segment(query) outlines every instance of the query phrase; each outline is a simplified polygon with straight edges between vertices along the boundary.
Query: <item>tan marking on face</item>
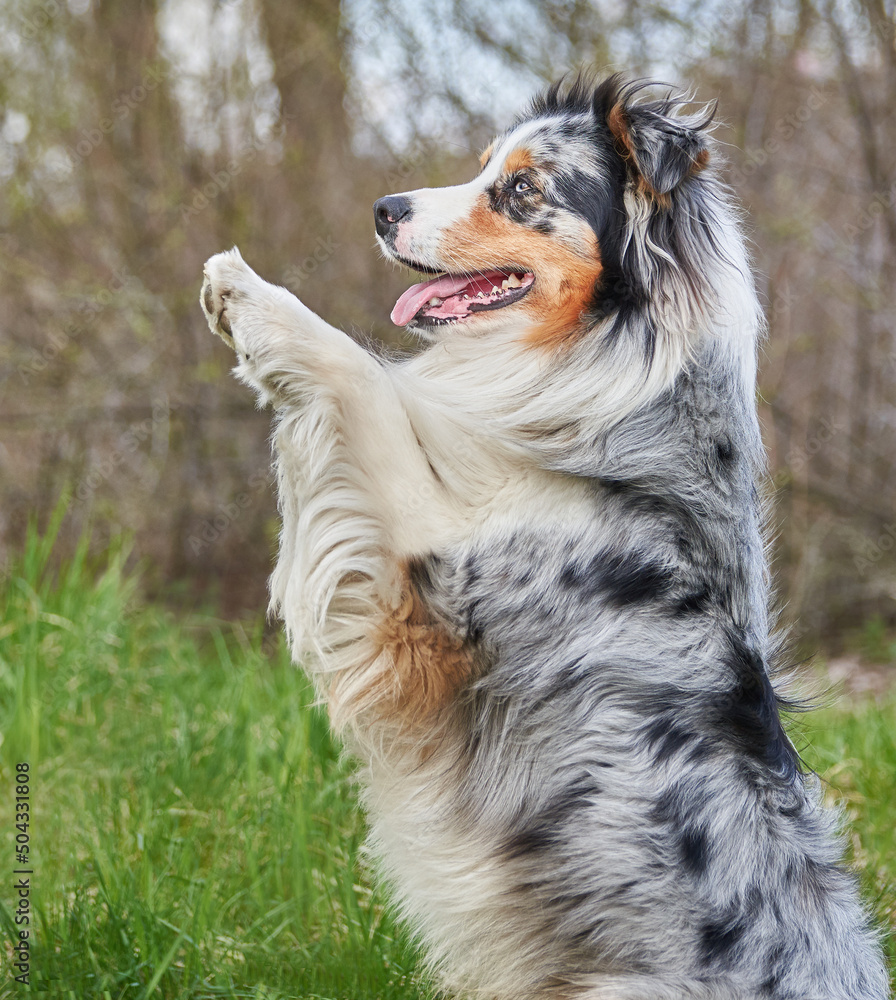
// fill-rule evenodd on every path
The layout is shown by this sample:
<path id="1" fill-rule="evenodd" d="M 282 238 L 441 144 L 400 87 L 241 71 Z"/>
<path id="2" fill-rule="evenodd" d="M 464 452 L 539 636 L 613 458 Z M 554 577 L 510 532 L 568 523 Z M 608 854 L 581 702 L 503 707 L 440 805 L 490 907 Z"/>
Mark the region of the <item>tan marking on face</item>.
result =
<path id="1" fill-rule="evenodd" d="M 525 147 L 519 147 L 511 152 L 507 157 L 504 163 L 503 170 L 505 174 L 511 175 L 517 172 L 533 167 L 534 163 L 530 150 Z"/>
<path id="2" fill-rule="evenodd" d="M 529 344 L 552 348 L 576 337 L 584 330 L 582 315 L 590 299 L 601 270 L 599 251 L 593 232 L 582 222 L 583 250 L 579 252 L 559 241 L 551 234 L 540 233 L 512 221 L 489 207 L 486 196 L 482 194 L 468 217 L 444 230 L 439 248 L 445 259 L 452 261 L 452 270 L 473 273 L 497 268 L 524 267 L 535 274 L 535 284 L 518 305 L 536 322 L 526 339 Z"/>
<path id="3" fill-rule="evenodd" d="M 492 141 L 482 153 L 479 158 L 480 166 L 484 169 L 490 158 L 493 152 L 494 144 Z"/>
<path id="4" fill-rule="evenodd" d="M 405 565 L 399 570 L 403 583 L 401 600 L 398 606 L 385 613 L 371 632 L 373 658 L 366 669 L 370 672 L 370 681 L 354 700 L 350 714 L 370 712 L 386 720 L 414 726 L 424 723 L 449 705 L 459 689 L 471 675 L 473 666 L 470 650 L 462 640 L 451 635 L 435 621 L 410 581 L 410 575 Z"/>

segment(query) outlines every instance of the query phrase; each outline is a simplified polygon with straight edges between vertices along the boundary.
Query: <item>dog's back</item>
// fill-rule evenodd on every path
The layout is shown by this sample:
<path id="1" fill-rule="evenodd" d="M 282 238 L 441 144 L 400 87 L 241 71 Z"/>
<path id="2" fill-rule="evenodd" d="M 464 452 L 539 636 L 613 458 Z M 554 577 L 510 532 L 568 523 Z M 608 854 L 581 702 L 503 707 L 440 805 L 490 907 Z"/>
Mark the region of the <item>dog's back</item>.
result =
<path id="1" fill-rule="evenodd" d="M 654 403 L 607 434 L 565 454 L 577 477 L 530 471 L 464 543 L 412 563 L 412 585 L 438 622 L 476 648 L 474 678 L 431 726 L 431 757 L 374 758 L 367 802 L 390 880 L 454 988 L 485 996 L 577 996 L 655 1000 L 694 998 L 879 998 L 887 993 L 877 948 L 851 877 L 836 864 L 841 850 L 815 780 L 805 774 L 783 729 L 767 668 L 766 584 L 755 473 L 760 454 L 750 390 L 718 345 L 710 344 Z"/>

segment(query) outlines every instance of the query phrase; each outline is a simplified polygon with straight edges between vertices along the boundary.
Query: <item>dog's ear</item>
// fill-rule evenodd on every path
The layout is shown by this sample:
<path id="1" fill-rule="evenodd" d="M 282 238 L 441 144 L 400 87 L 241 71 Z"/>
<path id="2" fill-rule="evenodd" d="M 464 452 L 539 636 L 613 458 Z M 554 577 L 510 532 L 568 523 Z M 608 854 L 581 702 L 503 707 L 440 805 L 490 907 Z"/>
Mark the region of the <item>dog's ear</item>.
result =
<path id="1" fill-rule="evenodd" d="M 708 142 L 704 130 L 713 115 L 697 120 L 677 119 L 660 111 L 648 104 L 627 106 L 620 100 L 607 113 L 607 125 L 615 140 L 617 149 L 638 181 L 641 190 L 663 202 L 668 200 L 667 196 L 687 178 L 703 170 L 709 162 Z"/>

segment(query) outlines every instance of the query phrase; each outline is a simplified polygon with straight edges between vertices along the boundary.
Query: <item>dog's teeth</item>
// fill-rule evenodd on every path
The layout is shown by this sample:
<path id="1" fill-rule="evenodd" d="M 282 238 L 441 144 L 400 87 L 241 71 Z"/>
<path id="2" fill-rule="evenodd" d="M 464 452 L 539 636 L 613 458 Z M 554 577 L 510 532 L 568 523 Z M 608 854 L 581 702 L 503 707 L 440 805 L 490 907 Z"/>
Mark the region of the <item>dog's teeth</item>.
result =
<path id="1" fill-rule="evenodd" d="M 431 306 L 439 306 L 443 303 L 443 299 L 435 296 L 429 300 L 428 305 Z"/>
<path id="2" fill-rule="evenodd" d="M 467 294 L 464 294 L 463 296 L 463 300 L 469 300 L 470 298 L 471 297 Z"/>
<path id="3" fill-rule="evenodd" d="M 501 291 L 500 290 L 497 286 L 493 286 L 489 294 L 497 294 Z"/>
<path id="4" fill-rule="evenodd" d="M 485 297 L 484 294 L 484 292 L 480 290 L 477 294 L 477 297 L 480 298 Z"/>
<path id="5" fill-rule="evenodd" d="M 522 286 L 522 282 L 514 272 L 508 277 L 504 283 L 504 286 L 508 288 L 518 288 Z"/>
<path id="6" fill-rule="evenodd" d="M 501 286 L 503 290 L 506 290 L 511 287 L 509 283 L 509 279 L 504 279 Z"/>

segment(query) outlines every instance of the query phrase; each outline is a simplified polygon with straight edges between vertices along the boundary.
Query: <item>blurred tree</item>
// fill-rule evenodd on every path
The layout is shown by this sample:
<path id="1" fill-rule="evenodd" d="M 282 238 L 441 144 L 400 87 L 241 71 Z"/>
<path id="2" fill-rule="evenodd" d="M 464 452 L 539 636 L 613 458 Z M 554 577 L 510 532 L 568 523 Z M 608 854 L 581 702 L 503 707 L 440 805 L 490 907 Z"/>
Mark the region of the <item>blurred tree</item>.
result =
<path id="1" fill-rule="evenodd" d="M 673 4 L 587 0 L 342 0 L 227 0 L 23 0 L 0 7 L 0 376 L 3 380 L 0 529 L 4 546 L 16 546 L 29 511 L 44 516 L 66 484 L 71 490 L 71 532 L 92 516 L 98 537 L 120 526 L 136 532 L 138 549 L 158 568 L 158 587 L 220 592 L 227 611 L 260 606 L 270 559 L 274 505 L 266 482 L 268 419 L 227 375 L 228 353 L 206 333 L 196 303 L 202 261 L 234 243 L 261 274 L 292 289 L 327 319 L 351 331 L 398 339 L 385 320 L 404 280 L 386 271 L 374 248 L 369 205 L 382 194 L 459 180 L 474 170 L 474 154 L 544 80 L 582 64 L 694 83 L 701 98 L 720 100 L 730 182 L 749 212 L 771 333 L 762 358 L 762 405 L 774 476 L 779 565 L 784 595 L 811 635 L 834 637 L 871 614 L 896 619 L 896 340 L 896 138 L 890 110 L 896 91 L 893 11 L 880 0 L 688 0 Z"/>

